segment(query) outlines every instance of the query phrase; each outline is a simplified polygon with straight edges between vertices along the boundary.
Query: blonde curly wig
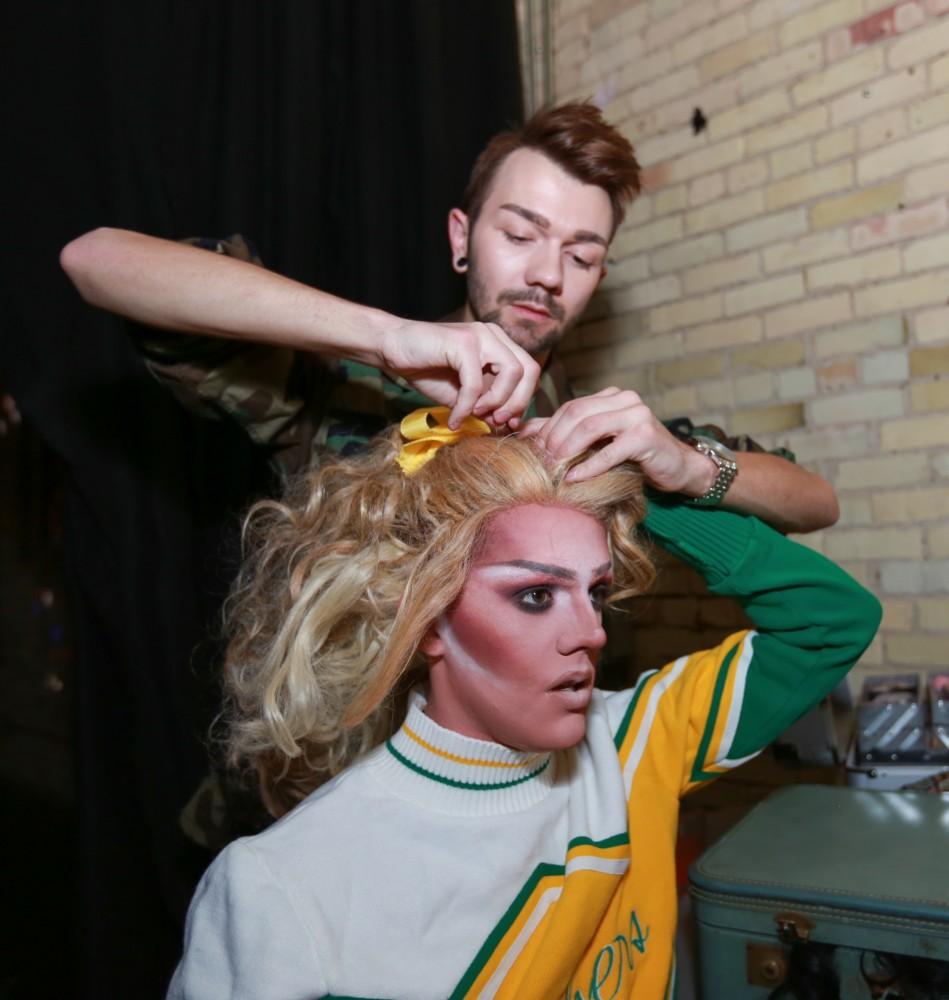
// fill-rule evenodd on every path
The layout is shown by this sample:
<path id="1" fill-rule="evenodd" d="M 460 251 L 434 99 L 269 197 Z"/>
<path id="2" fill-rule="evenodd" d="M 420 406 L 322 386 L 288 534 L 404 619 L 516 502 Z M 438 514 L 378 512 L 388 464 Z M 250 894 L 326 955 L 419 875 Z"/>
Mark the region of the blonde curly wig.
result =
<path id="1" fill-rule="evenodd" d="M 225 681 L 229 761 L 256 769 L 265 803 L 273 814 L 281 814 L 329 777 L 390 736 L 402 722 L 408 689 L 424 677 L 424 663 L 416 651 L 429 625 L 459 597 L 470 564 L 493 514 L 526 503 L 565 506 L 593 515 L 606 530 L 614 565 L 614 601 L 643 592 L 653 580 L 653 568 L 635 530 L 644 513 L 641 476 L 632 466 L 621 466 L 591 480 L 569 484 L 563 477 L 574 462 L 552 466 L 531 442 L 511 437 L 469 437 L 443 449 L 415 475 L 406 478 L 395 462 L 401 439 L 396 429 L 359 456 L 337 460 L 299 479 L 281 502 L 265 501 L 252 508 L 245 525 L 246 559 L 229 602 L 226 625 L 229 637 Z"/>

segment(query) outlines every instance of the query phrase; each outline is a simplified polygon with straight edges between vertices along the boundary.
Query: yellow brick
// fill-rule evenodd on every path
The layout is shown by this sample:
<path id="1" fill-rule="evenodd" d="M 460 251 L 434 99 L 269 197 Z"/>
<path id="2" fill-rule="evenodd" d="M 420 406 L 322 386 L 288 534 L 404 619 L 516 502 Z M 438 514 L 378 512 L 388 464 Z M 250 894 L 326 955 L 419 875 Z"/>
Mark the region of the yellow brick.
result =
<path id="1" fill-rule="evenodd" d="M 914 606 L 912 601 L 896 599 L 896 598 L 882 601 L 883 610 L 882 629 L 886 631 L 908 631 L 913 628 Z"/>
<path id="2" fill-rule="evenodd" d="M 904 249 L 903 254 L 904 269 L 910 273 L 930 268 L 935 264 L 949 260 L 949 234 L 940 234 L 940 235 L 914 241 Z"/>
<path id="3" fill-rule="evenodd" d="M 920 67 L 925 61 L 934 56 L 941 55 L 949 50 L 949 20 L 940 22 L 930 22 L 924 27 L 894 41 L 889 48 L 889 65 L 895 69 L 912 66 Z"/>
<path id="4" fill-rule="evenodd" d="M 732 167 L 728 170 L 727 179 L 728 191 L 733 194 L 739 193 L 748 189 L 761 186 L 768 178 L 768 162 L 762 157 Z"/>
<path id="5" fill-rule="evenodd" d="M 747 24 L 743 13 L 739 12 L 709 25 L 701 31 L 683 34 L 680 28 L 677 32 L 678 41 L 674 42 L 672 54 L 673 61 L 677 66 L 696 62 L 703 55 L 739 41 L 747 36 Z"/>
<path id="6" fill-rule="evenodd" d="M 623 229 L 616 237 L 611 248 L 612 255 L 618 259 L 680 239 L 683 232 L 683 224 L 681 216 L 672 216 L 644 225 Z"/>
<path id="7" fill-rule="evenodd" d="M 905 177 L 905 190 L 907 200 L 913 202 L 927 199 L 933 196 L 949 193 L 949 162 L 941 162 L 912 171 Z"/>
<path id="8" fill-rule="evenodd" d="M 949 375 L 949 346 L 944 347 L 931 347 L 917 348 L 911 351 L 909 356 L 910 374 L 915 378 L 930 376 L 934 375 L 939 376 Z"/>
<path id="9" fill-rule="evenodd" d="M 688 353 L 716 350 L 733 345 L 755 343 L 761 340 L 763 324 L 759 316 L 746 316 L 739 319 L 731 319 L 721 322 L 702 325 L 689 330 L 684 336 L 684 350 Z"/>
<path id="10" fill-rule="evenodd" d="M 748 10 L 748 24 L 754 30 L 785 19 L 788 13 L 788 5 L 787 0 L 759 0 Z M 820 0 L 800 0 L 794 4 L 794 11 L 807 9 L 816 5 Z"/>
<path id="11" fill-rule="evenodd" d="M 918 276 L 885 283 L 855 292 L 855 312 L 857 316 L 869 316 L 913 308 L 917 306 L 929 305 L 946 300 L 946 291 L 949 286 L 949 270 L 928 272 Z"/>
<path id="12" fill-rule="evenodd" d="M 666 334 L 662 336 L 640 336 L 617 347 L 615 353 L 615 363 L 618 368 L 636 368 L 679 357 L 681 353 L 681 334 Z"/>
<path id="13" fill-rule="evenodd" d="M 698 398 L 696 389 L 691 386 L 681 386 L 663 393 L 660 402 L 660 413 L 666 418 L 672 418 L 696 412 L 698 405 Z"/>
<path id="14" fill-rule="evenodd" d="M 902 208 L 897 211 L 856 224 L 851 230 L 851 245 L 854 251 L 860 251 L 888 243 L 902 242 L 910 240 L 928 232 L 938 230 L 945 231 L 945 227 L 949 222 L 949 212 L 946 199 L 940 198 L 933 201 Z M 932 261 L 933 266 L 942 262 Z"/>
<path id="15" fill-rule="evenodd" d="M 736 434 L 748 434 L 752 435 L 779 432 L 805 426 L 803 403 L 792 403 L 767 407 L 737 411 L 733 414 L 729 429 Z"/>
<path id="16" fill-rule="evenodd" d="M 744 133 L 756 126 L 787 114 L 792 109 L 786 91 L 782 89 L 775 89 L 718 115 L 711 120 L 708 127 L 710 138 L 716 140 L 740 133 Z"/>
<path id="17" fill-rule="evenodd" d="M 697 387 L 700 407 L 711 408 L 732 409 L 734 405 L 734 389 L 732 380 L 725 379 L 720 381 L 710 382 L 704 382 Z"/>
<path id="18" fill-rule="evenodd" d="M 906 117 L 902 108 L 895 108 L 871 117 L 860 124 L 858 132 L 858 144 L 861 151 L 875 148 L 901 139 L 907 132 Z"/>
<path id="19" fill-rule="evenodd" d="M 937 668 L 944 666 L 946 661 L 946 652 L 949 647 L 949 630 L 930 635 L 919 634 L 886 636 L 884 640 L 888 662 L 922 667 Z M 941 628 L 946 629 L 945 621 Z"/>
<path id="20" fill-rule="evenodd" d="M 734 44 L 722 48 L 703 58 L 699 64 L 699 76 L 702 82 L 706 83 L 734 72 L 747 65 L 758 62 L 776 50 L 776 37 L 773 29 L 767 29 L 750 36 Z"/>
<path id="21" fill-rule="evenodd" d="M 757 253 L 750 253 L 745 255 L 698 266 L 686 272 L 683 276 L 686 294 L 695 294 L 724 286 L 737 284 L 753 280 L 760 275 L 760 265 Z"/>
<path id="22" fill-rule="evenodd" d="M 751 375 L 742 376 L 735 379 L 735 396 L 737 404 L 741 406 L 768 401 L 775 396 L 774 379 L 770 372 L 762 372 Z"/>
<path id="23" fill-rule="evenodd" d="M 720 258 L 724 252 L 724 240 L 719 233 L 711 233 L 703 236 L 679 242 L 655 252 L 652 256 L 652 266 L 655 273 L 659 274 L 671 271 L 677 271 L 693 265 Z"/>
<path id="24" fill-rule="evenodd" d="M 769 211 L 778 210 L 797 203 L 810 200 L 824 194 L 850 186 L 853 180 L 853 165 L 849 160 L 820 169 L 814 170 L 772 185 L 766 189 L 766 206 Z"/>
<path id="25" fill-rule="evenodd" d="M 778 394 L 780 399 L 798 399 L 813 396 L 817 390 L 815 375 L 811 368 L 804 367 L 780 372 L 778 376 Z"/>
<path id="26" fill-rule="evenodd" d="M 683 184 L 669 188 L 665 188 L 657 193 L 654 203 L 656 216 L 680 211 L 686 208 L 688 200 L 687 186 Z"/>
<path id="27" fill-rule="evenodd" d="M 837 475 L 834 481 L 837 488 L 841 490 L 895 486 L 924 482 L 928 475 L 928 460 L 924 454 L 911 454 L 840 461 L 838 466 Z"/>
<path id="28" fill-rule="evenodd" d="M 805 355 L 803 341 L 790 339 L 732 351 L 732 369 L 782 369 L 799 365 L 804 361 Z"/>
<path id="29" fill-rule="evenodd" d="M 815 229 L 821 229 L 839 225 L 843 223 L 892 210 L 899 205 L 902 194 L 902 181 L 896 180 L 817 203 L 810 210 L 811 225 Z"/>
<path id="30" fill-rule="evenodd" d="M 770 273 L 791 268 L 795 268 L 844 255 L 850 252 L 849 234 L 845 228 L 825 233 L 817 233 L 768 247 L 764 252 L 765 272 Z"/>
<path id="31" fill-rule="evenodd" d="M 865 560 L 870 559 L 922 559 L 922 530 L 918 528 L 861 528 L 849 530 L 838 530 L 829 534 L 826 544 L 827 555 L 833 559 Z"/>
<path id="32" fill-rule="evenodd" d="M 942 446 L 949 445 L 949 422 L 943 414 L 933 417 L 906 418 L 882 424 L 880 429 L 881 446 L 884 451 L 898 451 Z"/>
<path id="33" fill-rule="evenodd" d="M 933 91 L 949 87 L 949 54 L 938 59 L 931 64 L 929 88 Z"/>
<path id="34" fill-rule="evenodd" d="M 635 135 L 637 152 L 640 163 L 647 166 L 658 164 L 681 156 L 691 150 L 695 150 L 696 140 L 691 126 L 683 126 L 678 129 L 659 135 L 651 135 L 647 138 L 641 139 Z M 682 178 L 670 178 L 676 180 Z"/>
<path id="35" fill-rule="evenodd" d="M 681 0 L 650 0 L 649 7 L 651 22 L 646 31 L 646 42 L 649 49 L 670 46 L 679 36 L 681 31 L 690 31 L 695 30 L 706 24 L 714 14 L 714 8 L 703 5 L 688 4 Z"/>
<path id="36" fill-rule="evenodd" d="M 823 58 L 822 47 L 820 41 L 816 41 L 782 53 L 769 59 L 763 60 L 743 71 L 739 79 L 739 91 L 742 96 L 762 93 L 780 83 L 809 74 L 821 66 Z"/>
<path id="37" fill-rule="evenodd" d="M 842 125 L 860 118 L 878 114 L 884 109 L 896 105 L 905 106 L 912 98 L 925 92 L 925 75 L 914 67 L 875 80 L 863 87 L 858 88 L 834 100 L 831 105 L 831 120 L 834 126 Z"/>
<path id="38" fill-rule="evenodd" d="M 729 253 L 734 253 L 797 236 L 807 231 L 807 211 L 803 208 L 796 208 L 788 211 L 762 217 L 731 227 L 726 234 L 726 243 Z"/>
<path id="39" fill-rule="evenodd" d="M 854 153 L 856 140 L 855 128 L 851 127 L 843 127 L 818 138 L 815 143 L 815 157 L 818 164 L 829 162 Z"/>
<path id="40" fill-rule="evenodd" d="M 849 293 L 844 292 L 817 298 L 809 297 L 806 301 L 769 312 L 765 318 L 767 338 L 779 338 L 828 326 L 851 319 L 852 315 Z"/>
<path id="41" fill-rule="evenodd" d="M 878 47 L 867 49 L 852 57 L 834 64 L 824 71 L 813 74 L 792 88 L 792 92 L 795 105 L 799 107 L 824 99 L 841 91 L 854 87 L 878 75 L 884 68 L 884 52 Z"/>
<path id="42" fill-rule="evenodd" d="M 762 213 L 764 198 L 761 190 L 755 190 L 725 198 L 688 212 L 685 217 L 687 234 L 696 234 L 711 230 L 720 229 Z"/>
<path id="43" fill-rule="evenodd" d="M 924 130 L 949 121 L 949 93 L 944 93 L 912 106 L 910 110 L 910 126 L 915 131 Z"/>
<path id="44" fill-rule="evenodd" d="M 808 289 L 817 289 L 843 285 L 860 285 L 892 277 L 900 273 L 901 267 L 901 255 L 898 248 L 888 248 L 808 268 L 806 273 Z"/>
<path id="45" fill-rule="evenodd" d="M 847 357 L 884 348 L 898 347 L 907 341 L 904 320 L 897 316 L 889 316 L 822 334 L 815 338 L 814 345 L 816 358 L 820 360 L 839 355 Z"/>
<path id="46" fill-rule="evenodd" d="M 724 364 L 722 355 L 717 354 L 683 361 L 673 362 L 657 365 L 655 369 L 655 376 L 658 384 L 666 387 L 681 385 L 687 385 L 700 380 L 722 376 Z"/>
<path id="47" fill-rule="evenodd" d="M 622 292 L 614 292 L 611 298 L 612 309 L 617 312 L 628 312 L 643 309 L 669 301 L 681 298 L 681 286 L 679 280 L 676 276 L 668 275 L 641 282 Z"/>
<path id="48" fill-rule="evenodd" d="M 704 146 L 696 151 L 678 157 L 672 164 L 670 170 L 670 181 L 678 182 L 688 180 L 705 173 L 730 166 L 742 160 L 744 156 L 744 137 L 738 137 L 722 142 Z"/>
<path id="49" fill-rule="evenodd" d="M 866 185 L 895 174 L 905 172 L 908 168 L 938 159 L 943 156 L 949 144 L 949 126 L 944 126 L 927 132 L 920 133 L 867 154 L 858 161 L 858 181 L 860 185 Z"/>
<path id="50" fill-rule="evenodd" d="M 930 558 L 942 558 L 949 557 L 949 523 L 940 524 L 932 526 L 927 529 L 927 538 L 929 554 Z M 943 622 L 942 628 L 949 626 L 949 616 Z"/>
<path id="51" fill-rule="evenodd" d="M 723 171 L 710 174 L 707 174 L 692 181 L 689 187 L 689 204 L 694 207 L 704 204 L 714 199 L 720 199 L 725 191 L 725 177 Z"/>
<path id="52" fill-rule="evenodd" d="M 940 308 L 917 313 L 914 319 L 915 330 L 917 341 L 921 344 L 929 344 L 936 343 L 949 339 L 949 308 Z"/>
<path id="53" fill-rule="evenodd" d="M 781 48 L 788 48 L 808 39 L 825 33 L 834 27 L 859 20 L 863 11 L 863 0 L 833 0 L 801 14 L 787 18 L 782 25 L 780 31 Z"/>
<path id="54" fill-rule="evenodd" d="M 900 523 L 949 519 L 949 489 L 929 489 L 906 490 L 878 493 L 872 497 L 872 505 L 874 520 L 880 523 Z"/>
<path id="55" fill-rule="evenodd" d="M 949 620 L 949 598 L 920 598 L 917 602 L 920 627 L 932 630 L 944 630 Z M 941 555 L 949 555 L 949 547 Z M 936 555 L 932 551 L 932 547 L 930 544 L 930 555 Z M 932 535 L 930 531 L 930 540 Z"/>
<path id="56" fill-rule="evenodd" d="M 746 146 L 748 155 L 753 156 L 806 138 L 826 130 L 828 119 L 828 112 L 826 106 L 820 105 L 784 120 L 775 125 L 771 125 L 752 132 L 746 136 Z"/>
<path id="57" fill-rule="evenodd" d="M 877 389 L 856 392 L 817 399 L 812 402 L 810 413 L 812 422 L 819 425 L 871 420 L 899 416 L 903 414 L 903 397 L 900 389 Z"/>
<path id="58" fill-rule="evenodd" d="M 725 311 L 727 316 L 735 316 L 802 298 L 804 294 L 803 280 L 800 274 L 794 273 L 787 275 L 769 279 L 737 288 L 725 293 Z"/>
<path id="59" fill-rule="evenodd" d="M 718 293 L 702 297 L 685 300 L 681 302 L 657 307 L 650 312 L 650 325 L 653 332 L 657 333 L 684 327 L 696 325 L 701 322 L 719 319 L 723 316 L 722 298 Z"/>
<path id="60" fill-rule="evenodd" d="M 770 159 L 772 177 L 778 180 L 794 175 L 810 168 L 813 164 L 812 148 L 811 143 L 807 142 L 771 154 Z"/>
<path id="61" fill-rule="evenodd" d="M 646 110 L 683 94 L 696 90 L 699 85 L 699 77 L 695 67 L 690 66 L 662 76 L 657 79 L 635 89 L 631 95 L 631 101 L 639 112 Z"/>

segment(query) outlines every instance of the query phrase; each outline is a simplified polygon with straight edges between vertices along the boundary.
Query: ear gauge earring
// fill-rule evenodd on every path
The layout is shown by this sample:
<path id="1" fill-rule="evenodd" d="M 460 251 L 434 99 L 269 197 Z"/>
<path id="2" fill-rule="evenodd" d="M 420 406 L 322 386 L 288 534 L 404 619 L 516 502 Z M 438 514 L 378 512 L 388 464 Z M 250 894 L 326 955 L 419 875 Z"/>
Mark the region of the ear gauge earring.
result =
<path id="1" fill-rule="evenodd" d="M 460 256 L 456 261 L 456 268 L 461 271 L 466 270 L 468 265 L 468 258 L 465 256 Z"/>

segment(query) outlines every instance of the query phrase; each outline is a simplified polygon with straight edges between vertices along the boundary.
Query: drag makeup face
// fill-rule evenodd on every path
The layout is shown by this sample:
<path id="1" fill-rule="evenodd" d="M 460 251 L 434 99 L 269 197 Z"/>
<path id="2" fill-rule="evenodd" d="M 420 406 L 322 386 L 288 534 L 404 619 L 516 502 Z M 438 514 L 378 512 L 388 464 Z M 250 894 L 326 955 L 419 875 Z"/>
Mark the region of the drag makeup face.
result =
<path id="1" fill-rule="evenodd" d="M 593 517 L 570 508 L 524 504 L 493 516 L 458 601 L 429 629 L 421 647 L 429 662 L 429 696 L 426 712 L 437 724 L 467 736 L 529 752 L 573 747 L 584 737 L 597 659 L 606 639 L 602 624 L 602 608 L 612 586 L 611 559 L 604 529 Z"/>
<path id="2" fill-rule="evenodd" d="M 604 263 L 613 227 L 613 215 L 609 197 L 603 189 L 576 179 L 542 153 L 524 147 L 510 154 L 498 169 L 478 217 L 473 225 L 461 209 L 453 209 L 449 218 L 449 234 L 457 270 L 459 259 L 467 258 L 468 299 L 464 319 L 498 323 L 514 341 L 541 361 L 578 319 L 605 273 Z"/>

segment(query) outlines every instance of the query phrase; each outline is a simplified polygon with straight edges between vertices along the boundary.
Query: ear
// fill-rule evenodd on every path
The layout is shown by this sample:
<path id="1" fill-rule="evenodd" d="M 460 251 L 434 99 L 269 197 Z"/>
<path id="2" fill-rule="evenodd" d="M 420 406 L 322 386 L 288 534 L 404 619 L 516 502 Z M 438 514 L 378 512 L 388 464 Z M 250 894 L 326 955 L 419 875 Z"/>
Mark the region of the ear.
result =
<path id="1" fill-rule="evenodd" d="M 448 234 L 452 258 L 452 267 L 458 273 L 464 273 L 466 266 L 459 265 L 459 261 L 469 256 L 468 250 L 469 222 L 468 216 L 458 207 L 451 209 L 448 216 Z"/>
<path id="2" fill-rule="evenodd" d="M 431 624 L 423 636 L 418 648 L 419 650 L 429 661 L 438 659 L 444 655 L 445 649 L 445 644 L 440 634 L 439 629 L 440 622 L 436 621 Z"/>

